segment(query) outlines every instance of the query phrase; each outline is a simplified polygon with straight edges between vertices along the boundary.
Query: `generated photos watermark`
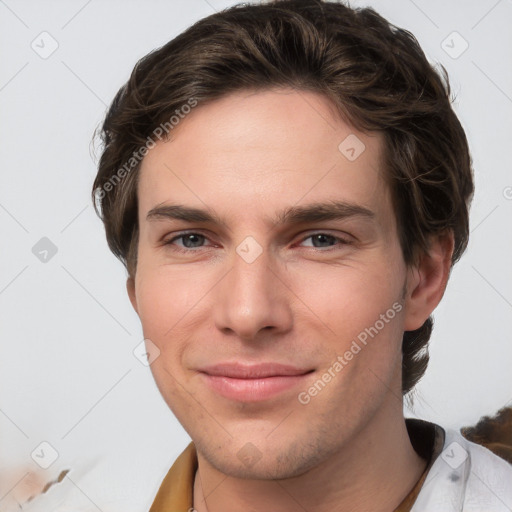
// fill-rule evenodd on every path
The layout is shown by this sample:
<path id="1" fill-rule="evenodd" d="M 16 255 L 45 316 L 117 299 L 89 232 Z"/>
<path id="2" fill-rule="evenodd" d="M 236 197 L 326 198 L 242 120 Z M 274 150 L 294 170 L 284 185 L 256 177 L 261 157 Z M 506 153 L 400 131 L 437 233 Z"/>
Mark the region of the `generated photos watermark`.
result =
<path id="1" fill-rule="evenodd" d="M 402 304 L 395 302 L 385 313 L 381 314 L 378 320 L 371 326 L 364 329 L 358 335 L 352 342 L 348 350 L 345 351 L 343 355 L 338 355 L 336 359 L 315 383 L 306 390 L 299 393 L 297 398 L 300 404 L 306 405 L 325 388 L 327 384 L 333 380 L 343 369 L 367 344 L 369 340 L 374 338 L 403 308 Z"/>
<path id="2" fill-rule="evenodd" d="M 143 159 L 148 153 L 152 149 L 156 146 L 157 140 L 161 141 L 165 141 L 170 132 L 187 116 L 199 102 L 194 98 L 189 98 L 187 103 L 183 104 L 180 108 L 176 109 L 174 114 L 165 122 L 161 123 L 158 127 L 154 129 L 151 135 L 147 137 L 146 142 L 138 150 L 133 152 L 132 156 L 96 191 L 96 198 L 99 200 L 103 199 L 107 193 L 114 189 Z"/>

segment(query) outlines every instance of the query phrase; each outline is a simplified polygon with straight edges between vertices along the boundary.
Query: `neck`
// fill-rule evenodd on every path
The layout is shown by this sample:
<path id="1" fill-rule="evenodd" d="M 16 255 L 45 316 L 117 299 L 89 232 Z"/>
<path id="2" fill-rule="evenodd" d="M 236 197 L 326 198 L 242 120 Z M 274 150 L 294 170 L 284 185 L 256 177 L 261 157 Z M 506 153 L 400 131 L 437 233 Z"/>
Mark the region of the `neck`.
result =
<path id="1" fill-rule="evenodd" d="M 198 512 L 235 512 L 240 510 L 286 512 L 293 510 L 307 510 L 311 512 L 324 512 L 343 511 L 360 512 L 370 510 L 393 511 L 410 492 L 425 470 L 427 462 L 416 454 L 410 442 L 403 415 L 395 397 L 391 397 L 394 402 L 383 408 L 373 417 L 371 422 L 339 450 L 302 475 L 282 480 L 250 480 L 227 476 L 212 466 L 198 453 L 198 468 L 194 484 L 194 509 Z"/>

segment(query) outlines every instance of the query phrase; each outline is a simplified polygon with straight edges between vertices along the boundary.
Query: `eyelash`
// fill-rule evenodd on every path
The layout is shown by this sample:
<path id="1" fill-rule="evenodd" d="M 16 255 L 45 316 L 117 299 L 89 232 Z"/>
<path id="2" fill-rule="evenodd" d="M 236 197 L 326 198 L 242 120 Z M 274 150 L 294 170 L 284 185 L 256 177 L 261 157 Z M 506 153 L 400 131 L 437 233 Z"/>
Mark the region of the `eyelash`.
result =
<path id="1" fill-rule="evenodd" d="M 205 247 L 189 248 L 184 248 L 174 245 L 174 242 L 177 240 L 182 239 L 188 235 L 198 235 L 206 240 L 208 240 L 207 236 L 201 233 L 194 231 L 188 231 L 175 236 L 168 240 L 164 240 L 163 245 L 168 246 L 174 246 L 173 250 L 177 252 L 186 253 L 190 253 L 204 248 Z M 317 231 L 319 232 L 312 233 L 305 237 L 300 240 L 301 243 L 308 239 L 318 235 L 324 235 L 334 240 L 340 244 L 338 245 L 344 246 L 351 245 L 353 242 L 340 237 L 335 236 L 321 231 Z M 328 252 L 332 250 L 336 250 L 336 246 L 330 246 L 326 248 L 322 248 L 310 246 L 308 248 L 319 250 L 321 252 Z"/>

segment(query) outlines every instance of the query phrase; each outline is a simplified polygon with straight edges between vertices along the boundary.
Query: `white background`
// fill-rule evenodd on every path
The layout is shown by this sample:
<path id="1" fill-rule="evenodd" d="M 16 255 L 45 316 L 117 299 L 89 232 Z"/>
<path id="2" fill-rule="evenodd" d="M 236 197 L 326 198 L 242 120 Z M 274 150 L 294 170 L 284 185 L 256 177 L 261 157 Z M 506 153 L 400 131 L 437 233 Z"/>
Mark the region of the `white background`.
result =
<path id="1" fill-rule="evenodd" d="M 49 442 L 60 455 L 48 471 L 49 477 L 70 466 L 74 483 L 63 482 L 70 502 L 83 503 L 83 510 L 146 511 L 166 471 L 190 440 L 161 398 L 150 373 L 131 353 L 142 338 L 140 324 L 126 296 L 124 267 L 108 252 L 102 225 L 91 207 L 90 191 L 96 168 L 89 142 L 115 92 L 125 82 L 138 58 L 168 41 L 198 19 L 235 3 L 210 0 L 176 1 L 92 0 L 52 1 L 0 0 L 0 114 L 0 231 L 2 235 L 0 265 L 0 468 L 35 467 L 30 454 L 43 441 Z M 445 297 L 436 312 L 429 370 L 417 388 L 415 415 L 451 428 L 474 423 L 484 414 L 491 414 L 512 401 L 512 347 L 510 331 L 512 316 L 512 180 L 510 152 L 512 141 L 512 1 L 377 0 L 373 2 L 352 2 L 353 6 L 370 5 L 395 24 L 413 32 L 432 62 L 440 62 L 449 70 L 457 112 L 467 132 L 474 160 L 476 193 L 471 212 L 470 247 L 454 269 Z M 444 51 L 441 44 L 455 30 L 470 44 L 467 50 L 455 60 Z M 30 46 L 46 30 L 60 45 L 48 59 L 41 58 Z M 44 236 L 56 244 L 58 251 L 46 264 L 38 260 L 31 249 Z M 451 36 L 456 50 L 462 41 Z"/>

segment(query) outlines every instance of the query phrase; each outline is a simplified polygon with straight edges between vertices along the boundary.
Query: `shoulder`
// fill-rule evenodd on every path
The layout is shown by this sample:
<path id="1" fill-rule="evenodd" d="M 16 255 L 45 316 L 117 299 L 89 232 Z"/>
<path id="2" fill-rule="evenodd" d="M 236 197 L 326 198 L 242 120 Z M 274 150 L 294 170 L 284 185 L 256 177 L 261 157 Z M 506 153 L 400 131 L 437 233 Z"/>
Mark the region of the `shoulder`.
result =
<path id="1" fill-rule="evenodd" d="M 486 510 L 489 506 L 494 506 L 498 510 L 512 510 L 512 465 L 482 446 L 467 440 L 458 432 L 453 432 L 454 442 L 459 442 L 467 451 L 469 455 L 470 469 L 467 483 L 464 504 L 468 511 Z"/>
<path id="2" fill-rule="evenodd" d="M 466 439 L 458 431 L 443 428 L 445 436 L 442 450 L 433 463 L 411 512 L 429 512 L 433 510 L 440 512 L 462 511 L 467 512 L 504 512 L 512 510 L 512 465 L 508 463 L 487 449 Z"/>

